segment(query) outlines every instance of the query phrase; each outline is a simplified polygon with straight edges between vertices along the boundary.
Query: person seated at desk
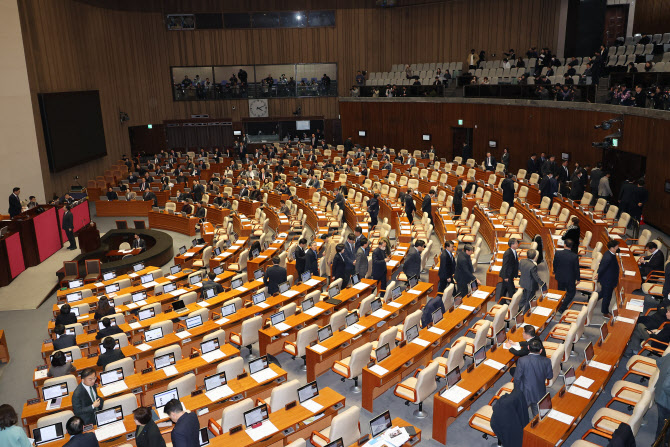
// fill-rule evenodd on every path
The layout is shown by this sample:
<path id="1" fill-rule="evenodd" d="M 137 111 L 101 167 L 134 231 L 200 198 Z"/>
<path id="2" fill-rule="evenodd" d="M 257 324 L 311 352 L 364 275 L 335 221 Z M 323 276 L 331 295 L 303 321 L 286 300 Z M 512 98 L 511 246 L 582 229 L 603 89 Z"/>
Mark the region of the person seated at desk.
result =
<path id="1" fill-rule="evenodd" d="M 69 193 L 66 193 L 61 201 L 61 204 L 67 205 L 71 205 L 76 201 L 71 196 Z"/>
<path id="2" fill-rule="evenodd" d="M 154 180 L 152 176 L 147 172 L 144 175 L 144 179 L 147 185 L 149 186 Z"/>
<path id="3" fill-rule="evenodd" d="M 56 351 L 52 356 L 51 361 L 51 365 L 47 373 L 47 377 L 52 378 L 60 377 L 74 373 L 76 370 L 71 362 L 67 362 L 65 354 L 61 351 Z"/>
<path id="4" fill-rule="evenodd" d="M 94 319 L 97 321 L 101 320 L 104 317 L 115 313 L 115 309 L 110 303 L 106 296 L 101 296 L 98 301 L 98 305 L 94 314 Z"/>
<path id="5" fill-rule="evenodd" d="M 100 447 L 96 436 L 94 432 L 83 433 L 83 428 L 85 424 L 83 419 L 77 416 L 73 416 L 66 422 L 66 430 L 70 437 L 67 443 L 62 447 Z"/>
<path id="6" fill-rule="evenodd" d="M 124 333 L 122 329 L 116 325 L 112 326 L 112 321 L 107 317 L 103 317 L 102 322 L 104 328 L 98 331 L 96 335 L 96 339 L 99 340 L 112 335 Z"/>
<path id="7" fill-rule="evenodd" d="M 117 349 L 115 349 L 116 344 L 116 340 L 112 337 L 107 337 L 103 339 L 102 344 L 105 350 L 105 352 L 99 355 L 96 365 L 102 367 L 104 371 L 104 369 L 108 364 L 125 358 L 125 356 L 120 347 Z"/>
<path id="8" fill-rule="evenodd" d="M 187 215 L 191 215 L 192 214 L 194 210 L 191 199 L 187 199 L 186 203 L 183 206 L 181 211 L 187 214 Z"/>
<path id="9" fill-rule="evenodd" d="M 246 182 L 242 181 L 240 183 L 240 190 L 239 197 L 249 197 L 250 189 L 247 187 Z"/>
<path id="10" fill-rule="evenodd" d="M 192 198 L 191 194 L 189 192 L 185 192 L 181 193 L 178 189 L 176 193 L 177 201 L 182 202 L 188 201 L 188 200 Z"/>
<path id="11" fill-rule="evenodd" d="M 257 201 L 261 199 L 261 193 L 255 186 L 251 186 L 251 191 L 249 195 L 249 197 L 252 201 L 253 200 Z"/>
<path id="12" fill-rule="evenodd" d="M 128 182 L 131 184 L 135 184 L 139 182 L 139 177 L 138 177 L 134 174 L 130 174 L 128 178 Z"/>
<path id="13" fill-rule="evenodd" d="M 77 316 L 71 312 L 71 307 L 67 303 L 61 306 L 59 314 L 56 316 L 55 325 L 60 325 L 66 326 L 70 324 L 73 324 L 77 322 Z"/>
<path id="14" fill-rule="evenodd" d="M 135 249 L 141 249 L 141 252 L 144 252 L 146 249 L 146 242 L 142 239 L 141 238 L 139 234 L 134 234 L 134 239 L 132 243 L 132 248 Z"/>
<path id="15" fill-rule="evenodd" d="M 114 191 L 112 187 L 110 187 L 109 186 L 108 191 L 106 194 L 107 199 L 110 201 L 118 200 L 118 194 Z"/>
<path id="16" fill-rule="evenodd" d="M 288 206 L 286 205 L 286 201 L 282 199 L 280 202 L 281 206 L 279 212 L 286 215 L 286 216 L 290 216 L 290 210 Z"/>
<path id="17" fill-rule="evenodd" d="M 505 348 L 509 350 L 514 356 L 522 357 L 529 354 L 528 342 L 533 339 L 539 340 L 542 345 L 542 341 L 536 334 L 535 328 L 531 325 L 525 325 L 523 328 L 522 336 L 524 340 L 518 343 L 507 340 L 505 342 Z M 546 351 L 543 345 L 539 354 L 546 357 Z M 513 377 L 516 367 L 510 367 L 510 373 Z"/>
<path id="18" fill-rule="evenodd" d="M 627 357 L 637 354 L 641 346 L 641 343 L 649 339 L 653 339 L 651 343 L 652 347 L 658 348 L 665 351 L 666 346 L 656 342 L 661 341 L 666 343 L 670 340 L 670 324 L 667 324 L 661 328 L 662 325 L 670 321 L 670 308 L 660 307 L 648 315 L 643 315 L 638 318 L 636 327 L 632 335 L 629 345 L 630 349 L 624 356 Z"/>
<path id="19" fill-rule="evenodd" d="M 29 201 L 27 205 L 27 209 L 32 209 L 37 207 L 38 205 L 38 203 L 35 196 L 30 196 L 29 199 Z"/>
<path id="20" fill-rule="evenodd" d="M 222 285 L 215 281 L 216 275 L 212 270 L 207 274 L 208 280 L 202 281 L 202 285 L 201 288 L 203 296 L 206 290 L 210 289 L 214 289 L 217 295 L 224 292 L 224 289 Z"/>
<path id="21" fill-rule="evenodd" d="M 166 447 L 166 444 L 160 432 L 160 430 L 152 418 L 153 414 L 151 407 L 139 407 L 133 411 L 134 421 L 137 427 L 135 433 L 135 442 L 137 447 Z"/>
<path id="22" fill-rule="evenodd" d="M 57 337 L 57 338 L 53 340 L 53 344 L 54 350 L 59 350 L 71 347 L 76 345 L 76 335 L 69 335 L 65 333 L 65 326 L 59 324 L 55 326 L 54 331 Z"/>
<path id="23" fill-rule="evenodd" d="M 279 284 L 287 281 L 287 271 L 285 267 L 280 266 L 280 258 L 277 256 L 273 256 L 272 261 L 273 265 L 266 270 L 264 276 L 263 280 L 268 289 L 268 294 L 273 295 L 279 292 Z"/>
<path id="24" fill-rule="evenodd" d="M 143 195 L 143 201 L 153 201 L 153 207 L 157 207 L 158 205 L 157 197 L 153 191 L 151 190 L 146 190 Z"/>
<path id="25" fill-rule="evenodd" d="M 140 192 L 143 192 L 150 189 L 149 182 L 148 184 L 143 176 L 140 180 L 139 188 Z"/>
<path id="26" fill-rule="evenodd" d="M 442 310 L 442 314 L 445 314 L 446 312 L 442 299 L 442 295 L 438 293 L 438 295 L 430 299 L 426 304 L 423 309 L 421 320 L 421 326 L 425 328 L 432 323 L 432 314 L 438 309 Z"/>
<path id="27" fill-rule="evenodd" d="M 204 202 L 196 202 L 196 207 L 194 215 L 198 218 L 200 223 L 201 223 L 205 221 L 206 214 L 206 210 L 204 206 Z"/>
<path id="28" fill-rule="evenodd" d="M 655 242 L 648 242 L 646 245 L 647 252 L 649 253 L 647 256 L 641 257 L 638 261 L 639 266 L 642 277 L 646 277 L 651 271 L 663 271 L 665 262 L 664 255 Z"/>
<path id="29" fill-rule="evenodd" d="M 222 192 L 220 193 L 219 193 L 217 197 L 213 199 L 213 204 L 219 206 L 224 207 L 223 205 L 228 202 L 227 199 L 227 195 Z"/>

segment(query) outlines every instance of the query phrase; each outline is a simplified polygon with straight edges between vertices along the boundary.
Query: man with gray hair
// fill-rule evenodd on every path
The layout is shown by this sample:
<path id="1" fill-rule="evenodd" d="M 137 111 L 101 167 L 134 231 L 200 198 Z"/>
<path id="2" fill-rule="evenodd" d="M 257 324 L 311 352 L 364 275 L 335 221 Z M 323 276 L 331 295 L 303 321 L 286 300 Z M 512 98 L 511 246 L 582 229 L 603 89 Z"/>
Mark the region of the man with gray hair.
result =
<path id="1" fill-rule="evenodd" d="M 536 262 L 537 256 L 537 252 L 534 248 L 527 251 L 527 259 L 524 259 L 519 263 L 520 275 L 519 285 L 524 289 L 522 300 L 519 307 L 525 312 L 530 308 L 530 301 L 534 296 L 539 287 L 539 284 L 542 282 L 537 272 L 537 266 Z"/>

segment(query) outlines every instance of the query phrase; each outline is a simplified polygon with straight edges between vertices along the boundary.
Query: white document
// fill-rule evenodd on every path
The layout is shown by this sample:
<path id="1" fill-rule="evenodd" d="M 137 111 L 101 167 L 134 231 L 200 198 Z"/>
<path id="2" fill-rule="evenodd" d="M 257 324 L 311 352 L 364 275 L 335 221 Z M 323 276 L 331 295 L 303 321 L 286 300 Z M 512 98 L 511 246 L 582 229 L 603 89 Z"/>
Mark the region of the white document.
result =
<path id="1" fill-rule="evenodd" d="M 264 255 L 260 255 L 256 257 L 259 259 L 265 259 L 268 257 Z"/>
<path id="2" fill-rule="evenodd" d="M 548 316 L 551 314 L 552 310 L 553 309 L 537 306 L 539 307 L 535 307 L 532 313 L 535 314 L 543 316 Z"/>
<path id="3" fill-rule="evenodd" d="M 208 363 L 218 360 L 225 357 L 225 354 L 219 349 L 217 349 L 202 355 L 202 359 L 204 360 Z"/>
<path id="4" fill-rule="evenodd" d="M 547 414 L 547 417 L 551 418 L 568 425 L 571 425 L 575 418 L 571 416 L 553 409 Z"/>
<path id="5" fill-rule="evenodd" d="M 209 391 L 206 391 L 205 394 L 212 402 L 215 402 L 230 396 L 234 394 L 233 390 L 227 385 L 223 385 L 221 386 Z"/>
<path id="6" fill-rule="evenodd" d="M 152 346 L 148 344 L 144 343 L 141 344 L 136 346 L 134 346 L 138 349 L 143 352 L 148 350 L 152 349 Z"/>
<path id="7" fill-rule="evenodd" d="M 362 331 L 366 329 L 365 326 L 363 326 L 358 324 L 354 324 L 344 329 L 344 332 L 346 332 L 353 335 L 357 334 Z"/>
<path id="8" fill-rule="evenodd" d="M 77 319 L 78 321 L 87 319 L 89 318 L 89 314 L 84 314 L 86 315 L 81 315 L 77 317 Z"/>
<path id="9" fill-rule="evenodd" d="M 491 367 L 497 370 L 501 370 L 503 369 L 505 365 L 501 363 L 491 359 L 486 359 L 483 363 L 490 367 Z"/>
<path id="10" fill-rule="evenodd" d="M 137 303 L 130 303 L 126 305 L 127 309 L 131 310 L 136 308 L 139 307 Z"/>
<path id="11" fill-rule="evenodd" d="M 366 283 L 365 283 L 361 281 L 362 282 L 360 282 L 353 286 L 351 287 L 357 290 L 364 290 L 370 286 L 370 284 Z"/>
<path id="12" fill-rule="evenodd" d="M 34 380 L 38 380 L 43 379 L 47 377 L 48 370 L 46 369 L 43 370 L 35 371 L 34 376 Z"/>
<path id="13" fill-rule="evenodd" d="M 316 316 L 325 311 L 325 309 L 318 307 L 315 306 L 303 312 L 306 314 L 312 316 Z"/>
<path id="14" fill-rule="evenodd" d="M 444 398 L 450 401 L 455 403 L 459 403 L 471 394 L 470 391 L 464 389 L 456 385 L 443 392 L 441 395 Z"/>
<path id="15" fill-rule="evenodd" d="M 262 383 L 270 380 L 276 377 L 277 377 L 277 373 L 276 373 L 269 367 L 250 375 L 251 379 L 252 378 L 259 383 Z"/>
<path id="16" fill-rule="evenodd" d="M 560 294 L 551 293 L 547 293 L 546 297 L 551 300 L 556 301 L 562 298 Z"/>
<path id="17" fill-rule="evenodd" d="M 636 274 L 636 272 L 632 271 L 624 271 L 624 275 L 629 276 L 635 276 Z"/>
<path id="18" fill-rule="evenodd" d="M 291 327 L 291 326 L 283 322 L 280 323 L 274 326 L 276 329 L 282 332 L 284 332 L 292 328 Z"/>
<path id="19" fill-rule="evenodd" d="M 496 229 L 503 229 L 505 228 L 504 225 L 495 224 L 494 227 Z"/>
<path id="20" fill-rule="evenodd" d="M 101 282 L 97 282 L 93 285 L 98 288 L 106 286 L 105 285 L 105 284 Z"/>
<path id="21" fill-rule="evenodd" d="M 476 309 L 475 308 L 475 307 L 462 304 L 457 308 L 462 309 L 470 312 Z"/>
<path id="22" fill-rule="evenodd" d="M 195 255 L 195 252 L 187 252 L 182 255 L 185 257 L 191 257 Z"/>
<path id="23" fill-rule="evenodd" d="M 436 327 L 433 326 L 428 329 L 428 332 L 430 332 L 434 333 L 438 335 L 442 335 L 445 331 Z"/>
<path id="24" fill-rule="evenodd" d="M 177 368 L 173 365 L 161 369 L 166 373 L 164 374 L 168 377 L 178 374 L 178 372 Z"/>
<path id="25" fill-rule="evenodd" d="M 301 403 L 301 407 L 302 406 L 306 409 L 312 413 L 318 413 L 321 409 L 325 408 L 321 405 L 317 403 L 312 399 L 309 399 Z"/>
<path id="26" fill-rule="evenodd" d="M 644 310 L 643 306 L 639 306 L 634 304 L 635 303 L 631 302 L 635 300 L 630 300 L 626 305 L 626 310 L 629 310 L 639 312 L 643 312 Z"/>
<path id="27" fill-rule="evenodd" d="M 382 376 L 389 372 L 388 371 L 388 370 L 384 368 L 379 365 L 376 364 L 371 367 L 368 369 L 378 375 Z"/>
<path id="28" fill-rule="evenodd" d="M 429 346 L 430 342 L 417 337 L 413 340 L 410 342 L 413 344 L 417 344 L 423 347 Z"/>
<path id="29" fill-rule="evenodd" d="M 187 330 L 186 330 L 176 333 L 176 336 L 183 340 L 184 339 L 189 337 L 193 335 Z"/>
<path id="30" fill-rule="evenodd" d="M 176 296 L 175 297 L 180 295 L 186 293 L 186 290 L 182 289 L 177 289 L 170 292 L 169 292 L 172 296 Z"/>
<path id="31" fill-rule="evenodd" d="M 263 309 L 270 307 L 266 302 L 261 302 L 257 304 L 257 306 Z"/>
<path id="32" fill-rule="evenodd" d="M 176 276 L 170 275 L 165 277 L 167 278 L 165 279 L 172 280 L 176 279 Z"/>
<path id="33" fill-rule="evenodd" d="M 139 275 L 135 273 L 131 273 L 127 275 L 131 278 L 135 278 L 139 276 Z"/>
<path id="34" fill-rule="evenodd" d="M 130 328 L 134 330 L 138 329 L 142 327 L 142 324 L 139 322 L 134 322 L 129 324 Z"/>
<path id="35" fill-rule="evenodd" d="M 203 308 L 207 308 L 209 305 L 209 304 L 206 300 L 204 301 L 198 302 L 197 305 Z"/>
<path id="36" fill-rule="evenodd" d="M 253 441 L 257 441 L 261 439 L 265 438 L 279 431 L 278 430 L 271 421 L 267 420 L 259 427 L 255 428 L 250 428 L 245 430 L 248 435 Z"/>
<path id="37" fill-rule="evenodd" d="M 328 348 L 325 347 L 318 344 L 311 346 L 311 349 L 320 354 L 326 351 Z"/>
<path id="38" fill-rule="evenodd" d="M 626 323 L 633 324 L 636 322 L 634 321 L 636 320 L 625 317 L 617 316 L 616 318 L 616 322 L 622 322 Z"/>
<path id="39" fill-rule="evenodd" d="M 582 388 L 587 389 L 594 383 L 594 380 L 589 378 L 585 376 L 581 376 L 577 378 L 573 384 L 577 386 Z"/>
<path id="40" fill-rule="evenodd" d="M 304 283 L 306 285 L 310 287 L 315 286 L 320 283 L 319 282 L 319 281 L 315 279 L 310 279 Z"/>
<path id="41" fill-rule="evenodd" d="M 241 292 L 245 292 L 249 290 L 245 287 L 241 286 L 239 287 L 233 290 L 235 290 Z"/>
<path id="42" fill-rule="evenodd" d="M 280 295 L 289 298 L 293 297 L 299 294 L 301 292 L 294 290 L 290 289 Z"/>
<path id="43" fill-rule="evenodd" d="M 399 261 L 393 260 L 388 260 L 390 261 L 386 264 L 392 267 L 394 267 L 398 265 L 399 263 Z"/>
<path id="44" fill-rule="evenodd" d="M 128 387 L 124 380 L 121 380 L 102 387 L 101 386 L 100 390 L 104 397 L 114 394 L 118 393 L 127 389 Z"/>
<path id="45" fill-rule="evenodd" d="M 229 320 L 228 318 L 224 317 L 220 319 L 215 321 L 216 324 L 221 325 L 228 322 Z"/>
<path id="46" fill-rule="evenodd" d="M 611 365 L 610 365 L 595 361 L 596 360 L 591 360 L 588 365 L 588 366 L 596 368 L 605 371 L 610 371 L 612 367 Z"/>
<path id="47" fill-rule="evenodd" d="M 485 299 L 488 297 L 489 293 L 481 290 L 478 290 L 471 295 L 476 298 Z"/>
<path id="48" fill-rule="evenodd" d="M 566 391 L 569 393 L 577 395 L 584 398 L 588 400 L 590 400 L 593 394 L 593 393 L 577 386 L 572 386 Z"/>
<path id="49" fill-rule="evenodd" d="M 491 267 L 491 271 L 496 272 L 502 271 L 501 270 L 502 266 L 500 265 L 494 265 Z"/>
<path id="50" fill-rule="evenodd" d="M 159 284 L 155 281 L 151 281 L 151 282 L 146 283 L 142 286 L 145 288 L 149 288 L 157 286 Z"/>
<path id="51" fill-rule="evenodd" d="M 95 436 L 99 441 L 122 435 L 126 432 L 125 426 L 123 420 L 105 425 L 95 430 Z"/>
<path id="52" fill-rule="evenodd" d="M 421 294 L 422 292 L 418 290 L 411 289 L 406 292 L 417 295 Z"/>
<path id="53" fill-rule="evenodd" d="M 394 301 L 390 301 L 392 302 L 387 303 L 387 305 L 393 307 L 398 308 L 402 307 L 402 304 L 398 303 Z"/>
<path id="54" fill-rule="evenodd" d="M 383 309 L 378 309 L 378 310 L 372 313 L 371 316 L 382 319 L 386 317 L 392 313 Z"/>

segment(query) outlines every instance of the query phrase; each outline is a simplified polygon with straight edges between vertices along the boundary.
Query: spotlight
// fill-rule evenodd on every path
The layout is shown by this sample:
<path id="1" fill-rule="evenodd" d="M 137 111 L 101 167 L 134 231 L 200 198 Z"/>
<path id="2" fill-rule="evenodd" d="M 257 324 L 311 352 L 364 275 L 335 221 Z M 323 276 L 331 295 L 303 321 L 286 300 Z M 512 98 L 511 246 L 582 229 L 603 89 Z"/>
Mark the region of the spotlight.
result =
<path id="1" fill-rule="evenodd" d="M 600 129 L 607 130 L 611 129 L 613 123 L 620 122 L 623 120 L 620 118 L 616 118 L 614 119 L 606 120 L 599 125 L 595 125 L 594 128 L 596 129 Z"/>

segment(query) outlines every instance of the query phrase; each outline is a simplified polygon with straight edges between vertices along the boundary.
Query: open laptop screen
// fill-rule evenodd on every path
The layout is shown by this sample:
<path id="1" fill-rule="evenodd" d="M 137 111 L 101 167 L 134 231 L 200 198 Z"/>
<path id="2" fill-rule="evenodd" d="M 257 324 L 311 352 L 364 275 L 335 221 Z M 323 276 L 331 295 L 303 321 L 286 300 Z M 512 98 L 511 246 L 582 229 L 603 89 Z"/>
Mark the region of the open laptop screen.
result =
<path id="1" fill-rule="evenodd" d="M 370 422 L 370 433 L 373 438 L 379 435 L 386 430 L 392 427 L 392 423 L 389 410 L 386 410 L 385 412 L 374 418 Z"/>

